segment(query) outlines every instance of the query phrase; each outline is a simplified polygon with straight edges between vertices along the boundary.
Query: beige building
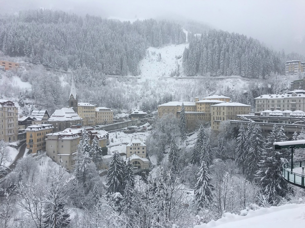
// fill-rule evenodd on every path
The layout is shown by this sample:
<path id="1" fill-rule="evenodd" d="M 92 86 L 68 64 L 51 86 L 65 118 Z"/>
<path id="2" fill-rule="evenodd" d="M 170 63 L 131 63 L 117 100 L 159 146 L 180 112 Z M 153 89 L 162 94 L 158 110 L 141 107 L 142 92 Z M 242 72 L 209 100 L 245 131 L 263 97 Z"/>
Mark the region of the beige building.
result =
<path id="1" fill-rule="evenodd" d="M 13 62 L 2 60 L 0 60 L 0 66 L 3 66 L 5 70 L 8 70 L 19 67 L 19 64 Z"/>
<path id="2" fill-rule="evenodd" d="M 134 167 L 140 169 L 148 169 L 149 167 L 149 161 L 147 158 L 146 146 L 142 141 L 138 140 L 134 140 L 126 146 L 126 156 L 127 160 L 129 160 Z"/>
<path id="3" fill-rule="evenodd" d="M 304 68 L 305 64 L 305 63 L 303 63 L 299 60 L 289 60 L 291 61 L 287 61 L 285 65 L 285 71 L 286 75 L 297 75 L 304 72 L 305 70 Z"/>
<path id="4" fill-rule="evenodd" d="M 77 107 L 78 113 L 78 114 L 83 120 L 83 125 L 86 126 L 92 126 L 96 125 L 96 119 L 95 121 L 96 116 L 95 109 L 95 105 L 88 103 L 78 103 L 78 109 Z"/>
<path id="5" fill-rule="evenodd" d="M 183 103 L 185 108 L 185 112 L 187 129 L 191 131 L 197 128 L 201 123 L 206 122 L 210 122 L 211 120 L 211 106 L 217 104 L 224 102 L 229 102 L 231 98 L 221 95 L 213 95 L 211 96 L 205 97 L 201 100 L 198 99 L 200 98 L 195 98 L 195 102 L 169 102 L 158 106 L 158 115 L 160 118 L 165 114 L 173 114 L 175 117 L 179 118 L 181 110 L 182 104 Z"/>
<path id="6" fill-rule="evenodd" d="M 54 132 L 62 131 L 73 126 L 81 127 L 83 122 L 82 123 L 82 118 L 76 113 L 74 112 L 73 108 L 63 108 L 61 109 L 55 110 L 55 111 L 48 120 L 48 123 L 53 124 L 54 128 Z"/>
<path id="7" fill-rule="evenodd" d="M 113 111 L 111 109 L 104 107 L 98 107 L 96 108 L 95 109 L 95 123 L 98 124 L 108 124 L 113 123 Z"/>
<path id="8" fill-rule="evenodd" d="M 49 118 L 50 118 L 49 114 L 47 110 L 33 110 L 31 116 L 34 119 L 32 123 L 34 125 L 41 124 L 45 124 L 47 123 Z"/>
<path id="9" fill-rule="evenodd" d="M 57 163 L 61 165 L 67 169 L 71 171 L 73 168 L 74 162 L 74 158 L 73 160 L 74 155 L 77 151 L 78 145 L 81 137 L 80 135 L 81 129 L 73 129 L 69 128 L 61 132 L 52 133 L 47 135 L 46 142 L 46 152 L 49 157 Z"/>
<path id="10" fill-rule="evenodd" d="M 255 108 L 256 112 L 261 112 L 265 110 L 272 110 L 270 111 L 279 110 L 283 111 L 285 110 L 289 110 L 293 111 L 298 110 L 305 111 L 305 90 L 295 90 L 289 92 L 285 94 L 276 94 L 262 95 L 256 98 L 255 99 Z"/>
<path id="11" fill-rule="evenodd" d="M 39 151 L 45 151 L 46 147 L 46 143 L 45 141 L 46 135 L 52 132 L 53 132 L 53 125 L 51 124 L 43 124 L 39 125 L 32 125 L 26 128 L 26 145 L 27 149 L 29 149 L 31 153 L 36 153 Z"/>
<path id="12" fill-rule="evenodd" d="M 217 131 L 221 130 L 219 129 L 221 121 L 234 120 L 238 119 L 238 115 L 245 114 L 249 114 L 251 109 L 251 106 L 245 104 L 233 102 L 224 102 L 222 103 L 216 104 L 211 106 L 211 126 L 212 130 Z"/>
<path id="13" fill-rule="evenodd" d="M 0 140 L 5 140 L 3 141 L 8 142 L 17 141 L 18 135 L 18 110 L 17 108 L 12 101 L 4 100 L 0 99 Z"/>

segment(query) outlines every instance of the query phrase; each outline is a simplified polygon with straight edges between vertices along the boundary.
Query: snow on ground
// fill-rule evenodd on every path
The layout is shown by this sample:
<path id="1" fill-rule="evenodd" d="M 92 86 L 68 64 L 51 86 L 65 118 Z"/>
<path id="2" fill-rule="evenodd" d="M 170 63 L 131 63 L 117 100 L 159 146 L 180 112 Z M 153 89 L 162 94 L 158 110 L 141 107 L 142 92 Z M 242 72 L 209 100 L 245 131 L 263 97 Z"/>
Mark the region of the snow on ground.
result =
<path id="1" fill-rule="evenodd" d="M 27 91 L 31 91 L 32 87 L 30 83 L 28 82 L 22 82 L 20 78 L 16 76 L 12 76 L 11 78 L 7 78 L 6 76 L 2 75 L 2 77 L 0 77 L 0 87 L 5 87 L 3 86 L 9 85 L 13 87 L 14 88 L 18 88 L 22 91 L 29 90 Z"/>
<path id="2" fill-rule="evenodd" d="M 221 228 L 279 228 L 285 228 L 289 227 L 291 228 L 304 227 L 305 221 L 305 204 L 288 204 L 282 206 L 267 208 L 263 208 L 253 211 L 249 211 L 246 216 L 242 216 L 231 214 L 227 214 L 222 218 L 216 221 L 212 221 L 207 224 L 195 226 L 195 228 L 210 228 L 214 227 Z"/>
<path id="3" fill-rule="evenodd" d="M 181 73 L 183 72 L 182 65 L 182 57 L 184 50 L 189 44 L 181 44 L 179 45 L 172 45 L 166 46 L 162 48 L 155 48 L 151 47 L 147 49 L 145 58 L 139 63 L 139 67 L 141 72 L 142 79 L 146 78 L 165 77 L 169 77 L 177 70 L 179 65 L 179 72 Z"/>
<path id="4" fill-rule="evenodd" d="M 6 151 L 8 156 L 7 159 L 7 160 L 4 164 L 4 166 L 8 167 L 12 164 L 16 157 L 18 153 L 18 150 L 12 147 L 9 147 L 9 146 L 5 148 Z"/>

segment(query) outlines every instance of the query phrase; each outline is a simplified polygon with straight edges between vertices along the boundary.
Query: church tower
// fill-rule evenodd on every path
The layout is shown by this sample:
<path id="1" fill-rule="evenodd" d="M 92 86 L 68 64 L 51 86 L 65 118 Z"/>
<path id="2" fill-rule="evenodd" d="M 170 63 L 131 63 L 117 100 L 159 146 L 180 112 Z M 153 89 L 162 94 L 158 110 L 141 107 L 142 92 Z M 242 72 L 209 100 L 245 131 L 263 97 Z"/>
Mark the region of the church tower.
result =
<path id="1" fill-rule="evenodd" d="M 69 103 L 69 107 L 73 108 L 73 109 L 77 114 L 78 110 L 78 97 L 77 99 L 76 89 L 73 76 L 72 77 L 71 87 L 70 91 L 68 103 Z"/>

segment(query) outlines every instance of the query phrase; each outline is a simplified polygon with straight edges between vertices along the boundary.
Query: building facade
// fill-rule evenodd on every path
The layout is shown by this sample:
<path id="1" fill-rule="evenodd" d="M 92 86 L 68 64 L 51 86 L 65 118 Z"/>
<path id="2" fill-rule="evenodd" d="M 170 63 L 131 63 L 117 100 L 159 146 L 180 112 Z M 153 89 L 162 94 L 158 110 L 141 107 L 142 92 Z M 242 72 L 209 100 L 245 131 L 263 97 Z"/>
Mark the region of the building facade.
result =
<path id="1" fill-rule="evenodd" d="M 42 124 L 40 125 L 32 125 L 26 128 L 26 144 L 27 150 L 28 148 L 31 153 L 36 153 L 39 151 L 45 151 L 46 149 L 46 140 L 45 142 L 46 135 L 52 132 L 53 132 L 53 125 L 51 124 Z"/>
<path id="2" fill-rule="evenodd" d="M 285 94 L 276 94 L 262 95 L 256 98 L 255 99 L 255 108 L 256 112 L 261 112 L 265 110 L 282 110 L 280 111 L 289 110 L 293 111 L 298 110 L 305 111 L 305 90 L 295 90 L 289 92 Z"/>
<path id="3" fill-rule="evenodd" d="M 18 68 L 19 66 L 19 64 L 13 62 L 2 60 L 0 60 L 0 66 L 3 66 L 5 70 L 9 70 L 11 69 Z"/>
<path id="4" fill-rule="evenodd" d="M 4 140 L 6 142 L 18 141 L 18 109 L 12 101 L 4 100 L 0 100 L 0 140 Z"/>
<path id="5" fill-rule="evenodd" d="M 126 156 L 127 160 L 129 160 L 133 166 L 134 167 L 138 169 L 148 169 L 149 167 L 149 161 L 147 158 L 146 146 L 142 141 L 138 140 L 134 140 L 126 146 Z"/>
<path id="6" fill-rule="evenodd" d="M 83 120 L 83 125 L 86 126 L 92 126 L 96 125 L 96 118 L 95 105 L 88 103 L 78 103 L 78 114 Z"/>
<path id="7" fill-rule="evenodd" d="M 47 154 L 52 160 L 66 168 L 66 169 L 70 171 L 73 169 L 74 163 L 74 156 L 77 152 L 78 145 L 81 137 L 80 134 L 80 130 L 78 129 L 67 129 L 63 131 L 55 133 L 48 134 L 46 140 L 46 152 Z"/>
<path id="8" fill-rule="evenodd" d="M 224 121 L 238 119 L 238 115 L 245 114 L 249 114 L 251 110 L 251 106 L 249 105 L 244 104 L 235 102 L 225 102 L 220 104 L 212 105 L 211 108 L 211 126 L 212 130 L 217 131 L 221 130 L 220 129 L 220 123 Z"/>
<path id="9" fill-rule="evenodd" d="M 288 75 L 297 75 L 303 73 L 305 69 L 304 68 L 305 63 L 303 63 L 299 60 L 289 60 L 291 61 L 286 61 L 285 68 L 285 74 Z"/>
<path id="10" fill-rule="evenodd" d="M 108 124 L 113 123 L 113 111 L 111 109 L 104 107 L 98 107 L 96 108 L 95 109 L 95 123 L 98 124 Z"/>
<path id="11" fill-rule="evenodd" d="M 73 126 L 81 127 L 82 125 L 82 119 L 77 113 L 76 114 L 72 108 L 64 108 L 56 110 L 55 111 L 48 120 L 48 123 L 52 124 L 54 127 L 54 132 L 62 131 Z"/>

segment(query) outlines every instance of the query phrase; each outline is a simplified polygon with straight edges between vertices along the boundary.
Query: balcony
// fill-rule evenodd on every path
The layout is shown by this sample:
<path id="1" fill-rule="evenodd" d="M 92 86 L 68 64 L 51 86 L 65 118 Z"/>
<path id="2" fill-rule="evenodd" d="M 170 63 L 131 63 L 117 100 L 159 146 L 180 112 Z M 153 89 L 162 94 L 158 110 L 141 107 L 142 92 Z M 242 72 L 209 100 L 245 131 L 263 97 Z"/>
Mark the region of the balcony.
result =
<path id="1" fill-rule="evenodd" d="M 305 161 L 298 161 L 293 163 L 293 168 L 291 171 L 291 164 L 289 163 L 284 164 L 283 168 L 283 172 L 282 174 L 285 180 L 290 183 L 299 187 L 305 188 Z"/>

